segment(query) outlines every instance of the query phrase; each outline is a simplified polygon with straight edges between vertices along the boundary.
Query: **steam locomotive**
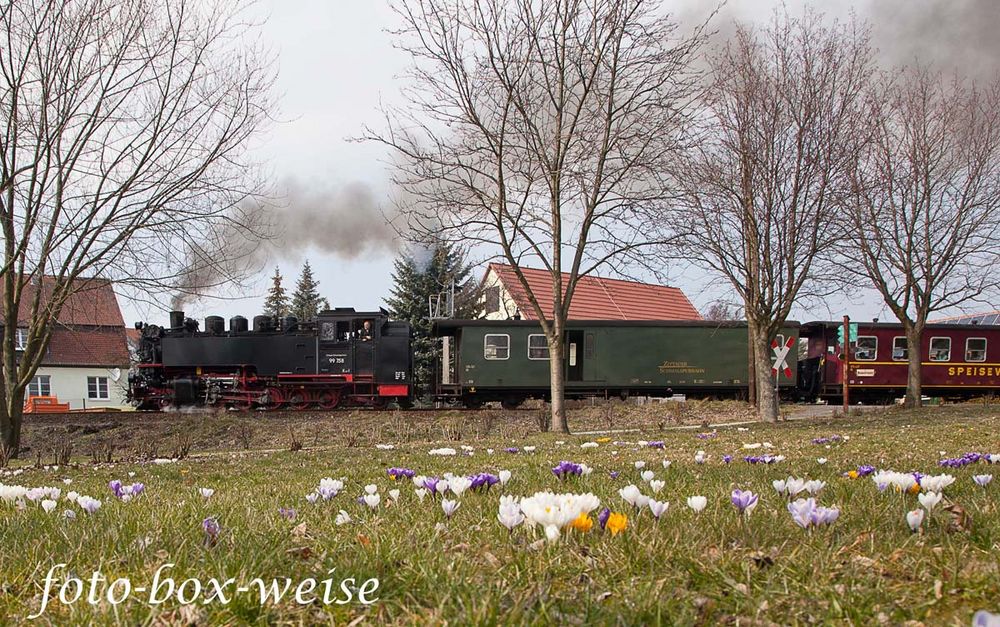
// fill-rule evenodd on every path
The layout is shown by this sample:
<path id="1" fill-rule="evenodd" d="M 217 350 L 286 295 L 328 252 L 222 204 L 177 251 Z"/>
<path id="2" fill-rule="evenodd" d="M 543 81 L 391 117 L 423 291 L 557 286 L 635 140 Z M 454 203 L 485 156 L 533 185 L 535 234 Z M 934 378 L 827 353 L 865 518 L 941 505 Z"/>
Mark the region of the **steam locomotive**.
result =
<path id="1" fill-rule="evenodd" d="M 383 407 L 393 401 L 408 407 L 412 386 L 411 331 L 409 323 L 389 320 L 387 311 L 357 312 L 351 307 L 323 311 L 314 320 L 300 321 L 293 317 L 255 316 L 251 328 L 246 317 L 233 316 L 226 331 L 223 317 L 206 316 L 204 330 L 199 330 L 199 323 L 178 311 L 171 312 L 169 328 L 137 322 L 140 337 L 136 348 L 138 365 L 129 374 L 128 400 L 139 409 L 160 409 L 170 406 L 204 405 L 246 409 L 331 409 L 341 406 Z"/>

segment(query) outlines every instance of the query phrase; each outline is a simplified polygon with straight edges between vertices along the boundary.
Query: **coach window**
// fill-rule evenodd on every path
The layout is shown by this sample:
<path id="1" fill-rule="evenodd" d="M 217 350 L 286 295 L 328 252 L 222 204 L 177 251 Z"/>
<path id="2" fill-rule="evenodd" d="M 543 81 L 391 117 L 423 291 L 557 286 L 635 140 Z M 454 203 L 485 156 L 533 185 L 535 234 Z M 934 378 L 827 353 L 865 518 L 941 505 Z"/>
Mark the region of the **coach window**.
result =
<path id="1" fill-rule="evenodd" d="M 51 383 L 49 375 L 36 375 L 29 383 L 27 389 L 28 396 L 51 396 Z"/>
<path id="2" fill-rule="evenodd" d="M 510 337 L 506 334 L 486 334 L 484 340 L 484 358 L 487 360 L 507 360 L 509 357 L 509 347 Z"/>
<path id="3" fill-rule="evenodd" d="M 875 361 L 877 354 L 877 350 L 878 340 L 876 336 L 858 336 L 854 353 L 854 358 L 859 361 Z"/>
<path id="4" fill-rule="evenodd" d="M 965 360 L 968 362 L 984 362 L 986 359 L 986 352 L 987 342 L 986 338 L 967 338 L 966 345 Z"/>
<path id="5" fill-rule="evenodd" d="M 904 336 L 896 336 L 893 338 L 892 361 L 908 361 L 908 349 L 907 338 Z"/>
<path id="6" fill-rule="evenodd" d="M 930 342 L 929 361 L 936 362 L 946 362 L 950 360 L 951 339 L 946 337 L 932 337 Z"/>
<path id="7" fill-rule="evenodd" d="M 544 334 L 530 334 L 528 337 L 528 360 L 549 360 L 549 349 L 547 344 L 547 340 Z"/>

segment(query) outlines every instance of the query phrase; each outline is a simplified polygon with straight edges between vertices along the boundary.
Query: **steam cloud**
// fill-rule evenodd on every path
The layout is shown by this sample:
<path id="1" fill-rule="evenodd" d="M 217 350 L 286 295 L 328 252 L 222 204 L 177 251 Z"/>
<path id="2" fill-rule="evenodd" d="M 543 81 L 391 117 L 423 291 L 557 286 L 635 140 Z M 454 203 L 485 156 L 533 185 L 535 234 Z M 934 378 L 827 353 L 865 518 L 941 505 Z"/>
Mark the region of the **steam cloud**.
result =
<path id="1" fill-rule="evenodd" d="M 375 194 L 367 184 L 354 182 L 333 189 L 310 186 L 289 178 L 283 185 L 283 197 L 275 201 L 256 202 L 240 207 L 239 225 L 224 224 L 208 238 L 204 248 L 189 253 L 183 270 L 175 285 L 177 290 L 171 301 L 172 309 L 182 309 L 185 304 L 225 283 L 231 278 L 248 272 L 255 273 L 268 264 L 278 260 L 300 261 L 309 249 L 348 260 L 369 256 L 377 257 L 398 252 L 400 244 L 392 225 L 393 215 L 384 213 Z M 266 230 L 268 235 L 263 240 L 251 236 L 251 232 Z"/>

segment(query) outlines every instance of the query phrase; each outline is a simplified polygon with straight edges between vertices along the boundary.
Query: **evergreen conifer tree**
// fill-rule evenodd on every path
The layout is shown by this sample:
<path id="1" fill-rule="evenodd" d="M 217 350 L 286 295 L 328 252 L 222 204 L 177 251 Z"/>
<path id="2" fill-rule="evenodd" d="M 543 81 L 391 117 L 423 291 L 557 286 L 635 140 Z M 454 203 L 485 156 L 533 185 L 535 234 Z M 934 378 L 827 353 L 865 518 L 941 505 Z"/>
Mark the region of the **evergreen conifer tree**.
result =
<path id="1" fill-rule="evenodd" d="M 269 289 L 267 297 L 264 303 L 264 315 L 279 317 L 285 316 L 289 314 L 290 306 L 287 291 L 282 284 L 283 278 L 278 267 L 275 267 L 274 274 L 272 277 L 272 285 Z"/>
<path id="2" fill-rule="evenodd" d="M 472 275 L 473 268 L 466 260 L 465 251 L 447 242 L 435 241 L 403 254 L 395 261 L 393 274 L 394 286 L 386 303 L 393 319 L 409 321 L 413 329 L 413 356 L 414 382 L 417 396 L 427 395 L 433 389 L 434 363 L 440 345 L 431 335 L 431 324 L 428 308 L 429 297 L 449 290 L 453 280 L 455 284 L 455 318 L 466 319 L 478 317 L 481 309 L 479 283 Z"/>
<path id="3" fill-rule="evenodd" d="M 314 278 L 310 263 L 306 261 L 296 284 L 296 288 L 291 300 L 291 314 L 301 321 L 313 320 L 326 301 L 318 292 L 319 282 Z"/>

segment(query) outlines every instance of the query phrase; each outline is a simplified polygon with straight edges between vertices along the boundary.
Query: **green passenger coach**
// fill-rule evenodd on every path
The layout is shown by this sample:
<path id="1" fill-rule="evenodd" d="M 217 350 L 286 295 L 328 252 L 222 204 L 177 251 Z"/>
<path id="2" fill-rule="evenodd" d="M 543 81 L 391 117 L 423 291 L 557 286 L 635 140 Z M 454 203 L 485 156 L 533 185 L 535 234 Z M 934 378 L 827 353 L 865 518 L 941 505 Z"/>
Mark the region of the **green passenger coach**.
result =
<path id="1" fill-rule="evenodd" d="M 679 394 L 697 397 L 736 397 L 746 393 L 748 385 L 748 345 L 746 324 L 741 322 L 695 321 L 597 321 L 568 321 L 565 336 L 565 392 L 567 398 L 648 396 L 663 397 Z M 444 320 L 435 324 L 435 333 L 443 341 L 437 376 L 439 398 L 459 399 L 471 406 L 498 401 L 506 407 L 513 407 L 528 398 L 546 398 L 549 392 L 550 368 L 547 344 L 539 323 L 532 321 Z M 774 355 L 789 347 L 777 379 L 780 388 L 795 390 L 797 371 L 798 323 L 789 322 L 775 341 Z"/>

